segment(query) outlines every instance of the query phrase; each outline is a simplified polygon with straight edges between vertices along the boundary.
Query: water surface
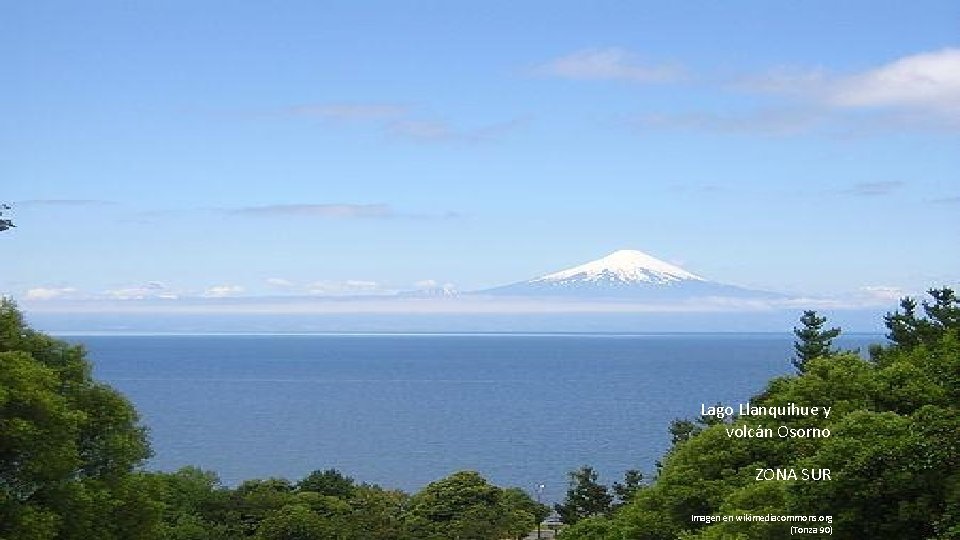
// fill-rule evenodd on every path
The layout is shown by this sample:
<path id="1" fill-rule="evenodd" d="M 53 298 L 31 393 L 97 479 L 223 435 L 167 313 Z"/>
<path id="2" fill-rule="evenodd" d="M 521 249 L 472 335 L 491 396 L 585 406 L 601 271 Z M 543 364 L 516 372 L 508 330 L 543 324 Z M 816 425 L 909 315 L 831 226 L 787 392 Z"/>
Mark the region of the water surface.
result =
<path id="1" fill-rule="evenodd" d="M 87 346 L 98 377 L 130 396 L 150 429 L 155 456 L 149 466 L 169 471 L 190 464 L 217 471 L 228 485 L 254 477 L 284 476 L 295 480 L 314 469 L 337 468 L 359 480 L 412 491 L 455 470 L 476 469 L 495 483 L 530 488 L 545 483 L 544 500 L 562 499 L 567 471 L 586 463 L 595 466 L 608 484 L 632 467 L 651 472 L 670 441 L 666 429 L 673 418 L 695 416 L 701 403 L 743 401 L 761 389 L 769 378 L 789 373 L 792 338 L 789 334 L 658 334 L 654 335 L 580 334 L 359 334 L 355 335 L 304 335 L 72 336 L 67 339 Z M 848 336 L 841 346 L 854 347 L 881 340 L 879 335 Z"/>

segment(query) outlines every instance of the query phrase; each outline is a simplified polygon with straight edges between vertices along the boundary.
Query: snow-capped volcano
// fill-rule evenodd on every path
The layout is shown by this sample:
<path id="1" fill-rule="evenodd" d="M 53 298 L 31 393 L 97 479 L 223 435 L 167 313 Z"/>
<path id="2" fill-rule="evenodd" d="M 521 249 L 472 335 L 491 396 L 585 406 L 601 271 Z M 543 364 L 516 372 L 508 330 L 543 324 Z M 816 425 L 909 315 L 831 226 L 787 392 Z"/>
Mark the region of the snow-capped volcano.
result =
<path id="1" fill-rule="evenodd" d="M 532 282 L 610 282 L 626 284 L 635 283 L 667 284 L 673 282 L 685 280 L 706 281 L 705 279 L 674 265 L 670 264 L 637 250 L 618 250 L 600 259 L 568 269 L 535 278 Z"/>
<path id="2" fill-rule="evenodd" d="M 566 297 L 673 301 L 707 297 L 743 298 L 766 298 L 782 296 L 774 293 L 752 290 L 709 280 L 679 267 L 637 250 L 618 250 L 600 259 L 567 269 L 543 275 L 530 280 L 485 290 L 477 293 L 500 296 Z"/>

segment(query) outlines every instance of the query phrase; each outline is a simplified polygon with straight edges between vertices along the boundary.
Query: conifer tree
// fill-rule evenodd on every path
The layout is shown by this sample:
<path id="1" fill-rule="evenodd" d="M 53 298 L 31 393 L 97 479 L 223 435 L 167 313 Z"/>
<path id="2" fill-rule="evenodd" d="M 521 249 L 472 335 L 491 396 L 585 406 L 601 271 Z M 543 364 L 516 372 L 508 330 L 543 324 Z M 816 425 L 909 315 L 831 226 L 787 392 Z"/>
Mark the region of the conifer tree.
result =
<path id="1" fill-rule="evenodd" d="M 5 231 L 11 228 L 15 227 L 12 220 L 8 218 L 3 218 L 3 213 L 12 209 L 10 205 L 0 203 L 0 232 Z"/>
<path id="2" fill-rule="evenodd" d="M 798 374 L 805 372 L 807 363 L 814 358 L 828 356 L 837 352 L 831 348 L 833 339 L 840 335 L 841 329 L 836 327 L 825 330 L 823 328 L 827 318 L 818 316 L 815 310 L 806 310 L 800 318 L 801 327 L 794 327 L 794 333 L 797 339 L 794 343 L 795 355 L 791 362 L 796 369 Z"/>
<path id="3" fill-rule="evenodd" d="M 901 309 L 892 313 L 887 313 L 884 319 L 885 325 L 889 331 L 886 337 L 891 341 L 896 344 L 903 347 L 912 347 L 919 344 L 919 327 L 921 323 L 916 314 L 917 302 L 912 298 L 906 297 L 901 299 L 900 304 Z"/>
<path id="4" fill-rule="evenodd" d="M 644 476 L 639 470 L 631 469 L 625 472 L 623 482 L 613 482 L 612 489 L 618 500 L 618 507 L 628 504 L 633 498 L 644 486 Z"/>
<path id="5" fill-rule="evenodd" d="M 606 486 L 598 482 L 598 474 L 591 466 L 584 466 L 570 473 L 570 487 L 567 491 L 565 501 L 561 504 L 556 504 L 554 507 L 564 524 L 571 525 L 587 517 L 602 515 L 609 513 L 612 508 L 613 497 Z"/>
<path id="6" fill-rule="evenodd" d="M 951 334 L 960 339 L 960 300 L 952 289 L 942 288 L 927 291 L 934 302 L 924 301 L 922 305 L 924 316 L 917 316 L 917 301 L 907 296 L 900 301 L 900 310 L 885 315 L 884 322 L 888 330 L 887 338 L 897 347 L 906 348 L 914 347 L 922 344 L 929 345 L 933 344 L 945 334 Z"/>
<path id="7" fill-rule="evenodd" d="M 671 446 L 675 446 L 687 440 L 701 430 L 693 421 L 686 419 L 678 419 L 680 418 L 672 420 L 668 430 L 671 436 Z"/>

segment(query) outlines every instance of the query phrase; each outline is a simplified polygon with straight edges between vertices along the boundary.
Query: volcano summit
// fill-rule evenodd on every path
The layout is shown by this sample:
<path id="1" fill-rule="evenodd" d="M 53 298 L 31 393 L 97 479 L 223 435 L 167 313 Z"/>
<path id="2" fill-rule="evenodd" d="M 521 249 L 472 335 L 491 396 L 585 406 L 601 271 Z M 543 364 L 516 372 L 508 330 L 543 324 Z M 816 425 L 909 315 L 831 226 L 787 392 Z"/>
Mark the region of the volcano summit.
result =
<path id="1" fill-rule="evenodd" d="M 600 259 L 524 281 L 476 292 L 480 294 L 499 296 L 554 297 L 672 301 L 714 297 L 744 299 L 783 298 L 780 294 L 743 288 L 710 280 L 637 250 L 618 250 Z"/>

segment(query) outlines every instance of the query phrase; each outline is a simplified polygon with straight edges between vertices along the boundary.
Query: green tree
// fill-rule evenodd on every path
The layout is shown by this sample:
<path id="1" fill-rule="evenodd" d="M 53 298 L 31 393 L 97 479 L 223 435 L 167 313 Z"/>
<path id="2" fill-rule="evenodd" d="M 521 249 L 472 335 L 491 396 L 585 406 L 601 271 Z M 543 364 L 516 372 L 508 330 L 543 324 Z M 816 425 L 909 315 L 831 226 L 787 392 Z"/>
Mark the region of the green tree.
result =
<path id="1" fill-rule="evenodd" d="M 687 440 L 701 430 L 693 421 L 686 419 L 678 419 L 680 418 L 672 420 L 668 430 L 671 436 L 671 446 L 676 446 Z"/>
<path id="2" fill-rule="evenodd" d="M 290 505 L 270 514 L 259 526 L 255 537 L 258 540 L 337 540 L 337 532 L 320 516 L 308 507 L 301 505 Z"/>
<path id="3" fill-rule="evenodd" d="M 892 538 L 903 540 L 943 540 L 960 538 L 960 342 L 954 294 L 938 290 L 921 315 L 915 313 L 909 328 L 881 352 L 879 361 L 866 361 L 856 354 L 844 353 L 810 359 L 801 375 L 775 378 L 750 402 L 759 405 L 815 404 L 833 408 L 830 417 L 737 418 L 733 424 L 706 426 L 667 453 L 655 482 L 634 493 L 630 503 L 610 514 L 583 520 L 564 532 L 565 539 L 628 540 L 714 539 L 775 540 L 790 536 L 788 524 L 772 522 L 725 522 L 709 524 L 691 522 L 691 515 L 832 515 L 833 539 Z M 730 437 L 725 430 L 737 427 L 779 427 L 830 430 L 830 436 L 786 439 Z M 756 469 L 775 465 L 811 470 L 831 469 L 831 481 L 755 480 Z"/>
<path id="4" fill-rule="evenodd" d="M 418 540 L 495 540 L 501 537 L 507 525 L 507 517 L 502 514 L 501 489 L 488 483 L 479 473 L 472 471 L 461 471 L 430 484 L 410 499 L 410 508 L 405 519 L 407 535 Z"/>
<path id="5" fill-rule="evenodd" d="M 628 504 L 633 498 L 644 486 L 644 475 L 638 470 L 631 469 L 625 472 L 623 482 L 614 482 L 612 486 L 612 490 L 618 501 L 618 506 Z"/>
<path id="6" fill-rule="evenodd" d="M 572 525 L 585 518 L 608 513 L 612 507 L 613 497 L 606 486 L 598 482 L 599 475 L 591 466 L 583 466 L 578 469 L 569 473 L 570 485 L 563 503 L 557 504 L 554 507 L 563 522 L 568 525 Z"/>
<path id="7" fill-rule="evenodd" d="M 908 297 L 901 299 L 900 304 L 901 310 L 887 313 L 884 319 L 885 325 L 888 330 L 887 339 L 899 346 L 904 347 L 912 347 L 920 344 L 920 320 L 917 316 L 917 302 L 913 298 Z"/>
<path id="8" fill-rule="evenodd" d="M 887 338 L 897 347 L 904 348 L 935 344 L 945 332 L 960 338 L 960 303 L 954 291 L 948 288 L 928 290 L 933 302 L 925 301 L 921 304 L 925 316 L 918 316 L 916 299 L 905 297 L 900 302 L 900 310 L 885 314 L 884 322 L 888 330 Z"/>
<path id="9" fill-rule="evenodd" d="M 163 523 L 161 524 L 159 538 L 166 540 L 226 540 L 234 536 L 227 523 L 218 512 L 230 491 L 222 487 L 216 474 L 193 467 L 185 467 L 173 473 L 149 473 L 151 478 L 157 488 L 158 499 L 163 505 Z"/>
<path id="10" fill-rule="evenodd" d="M 806 310 L 800 318 L 801 326 L 794 328 L 794 333 L 797 339 L 794 343 L 795 357 L 790 361 L 799 373 L 804 373 L 807 363 L 815 358 L 828 356 L 837 352 L 831 348 L 833 339 L 840 335 L 841 329 L 836 327 L 825 330 L 823 328 L 827 318 L 818 316 L 815 310 Z"/>
<path id="11" fill-rule="evenodd" d="M 504 532 L 515 538 L 521 538 L 537 527 L 538 523 L 542 522 L 550 513 L 550 507 L 538 502 L 522 489 L 514 487 L 501 490 L 501 501 L 502 511 L 507 518 Z"/>
<path id="12" fill-rule="evenodd" d="M 162 485 L 163 503 L 178 513 L 188 513 L 195 514 L 204 511 L 211 500 L 215 499 L 218 492 L 222 491 L 219 478 L 215 473 L 203 470 L 196 467 L 188 466 L 171 473 L 152 473 L 153 477 Z"/>
<path id="13" fill-rule="evenodd" d="M 132 405 L 116 391 L 94 380 L 84 350 L 30 329 L 14 304 L 7 299 L 0 299 L 0 539 L 42 538 L 81 539 L 148 538 L 159 523 L 161 506 L 153 499 L 149 479 L 133 472 L 150 454 L 145 432 Z"/>
<path id="14" fill-rule="evenodd" d="M 349 499 L 349 503 L 351 510 L 351 527 L 358 532 L 357 540 L 401 540 L 403 533 L 403 510 L 409 503 L 409 496 L 401 491 L 384 489 L 379 486 L 367 484 L 362 484 L 355 487 Z"/>
<path id="15" fill-rule="evenodd" d="M 286 506 L 297 504 L 295 486 L 289 480 L 278 478 L 249 480 L 242 482 L 236 489 L 231 492 L 229 501 L 224 509 L 231 530 L 239 531 L 246 535 L 253 534 L 266 517 Z"/>
<path id="16" fill-rule="evenodd" d="M 312 472 L 297 484 L 297 489 L 304 491 L 310 491 L 330 496 L 341 498 L 346 498 L 353 492 L 355 485 L 353 479 L 344 475 L 335 469 L 328 469 L 323 471 L 317 470 Z"/>

